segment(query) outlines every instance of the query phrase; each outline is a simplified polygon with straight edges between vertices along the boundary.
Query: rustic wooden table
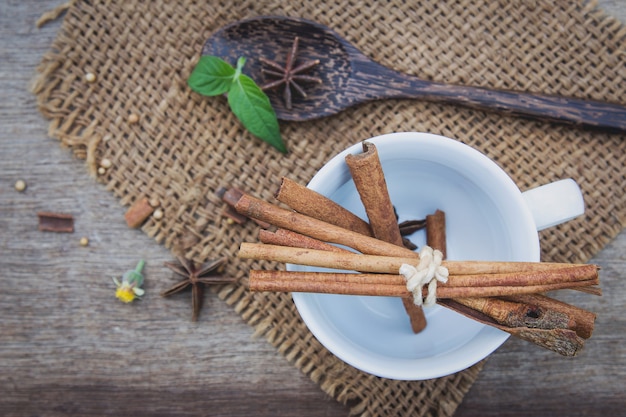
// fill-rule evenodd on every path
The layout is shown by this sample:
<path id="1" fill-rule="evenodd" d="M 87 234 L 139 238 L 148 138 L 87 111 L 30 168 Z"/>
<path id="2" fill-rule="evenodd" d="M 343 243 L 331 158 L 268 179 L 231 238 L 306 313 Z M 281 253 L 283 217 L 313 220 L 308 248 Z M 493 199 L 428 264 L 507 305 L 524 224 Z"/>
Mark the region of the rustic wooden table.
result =
<path id="1" fill-rule="evenodd" d="M 174 280 L 172 274 L 161 265 L 172 258 L 167 250 L 139 231 L 127 229 L 123 219 L 124 209 L 111 194 L 87 175 L 85 165 L 47 136 L 47 121 L 40 116 L 28 85 L 43 54 L 47 51 L 61 23 L 57 20 L 37 30 L 34 22 L 45 12 L 60 4 L 59 0 L 2 1 L 0 5 L 0 30 L 2 34 L 0 125 L 0 275 L 0 416 L 67 415 L 94 416 L 117 415 L 150 416 L 167 415 L 348 416 L 348 408 L 333 401 L 264 340 L 251 337 L 253 332 L 232 309 L 209 293 L 199 323 L 190 323 L 190 301 L 184 296 L 163 301 L 156 293 Z M 556 415 L 625 415 L 626 358 L 624 309 L 626 269 L 626 229 L 592 261 L 602 266 L 602 285 L 606 295 L 597 301 L 583 296 L 576 302 L 599 313 L 595 334 L 578 358 L 566 359 L 511 338 L 489 358 L 482 373 L 458 410 L 457 416 Z M 114 300 L 111 277 L 133 267 L 140 258 L 147 259 L 146 300 L 127 307 Z M 73 235 L 38 232 L 36 213 L 41 210 L 73 213 L 76 221 Z M 600 0 L 601 7 L 626 23 L 626 0 Z M 13 184 L 20 178 L 28 183 L 25 192 L 16 192 Z M 82 236 L 90 238 L 88 247 L 78 244 Z"/>

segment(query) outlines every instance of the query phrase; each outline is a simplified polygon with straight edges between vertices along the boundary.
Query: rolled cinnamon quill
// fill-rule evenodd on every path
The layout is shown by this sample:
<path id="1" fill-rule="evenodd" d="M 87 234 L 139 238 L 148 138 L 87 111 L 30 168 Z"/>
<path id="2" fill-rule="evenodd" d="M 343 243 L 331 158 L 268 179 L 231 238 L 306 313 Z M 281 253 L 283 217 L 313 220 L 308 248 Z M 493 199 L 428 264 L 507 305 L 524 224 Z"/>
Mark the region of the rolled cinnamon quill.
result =
<path id="1" fill-rule="evenodd" d="M 583 281 L 590 281 L 598 283 L 598 269 L 596 265 L 588 264 L 562 264 L 523 262 L 485 262 L 469 261 L 469 271 L 478 273 L 469 275 L 465 274 L 466 261 L 443 261 L 442 265 L 449 270 L 448 283 L 439 285 L 464 287 L 477 286 L 537 285 Z M 419 255 L 409 251 L 411 257 L 399 257 L 361 254 L 349 252 L 338 252 L 243 242 L 237 255 L 241 258 L 272 261 L 325 268 L 340 269 L 351 271 L 368 272 L 388 274 L 390 282 L 400 282 L 402 278 L 399 274 L 400 267 L 404 264 L 416 265 L 419 261 Z"/>
<path id="2" fill-rule="evenodd" d="M 358 154 L 350 154 L 346 156 L 345 161 L 351 173 L 352 178 L 366 212 L 373 235 L 378 239 L 400 246 L 404 246 L 403 238 L 400 232 L 393 204 L 392 204 L 383 170 L 376 146 L 369 142 L 362 142 L 363 152 Z M 421 306 L 417 306 L 407 299 L 403 299 L 403 304 L 409 317 L 412 329 L 416 333 L 421 332 L 427 325 L 426 318 Z"/>
<path id="3" fill-rule="evenodd" d="M 350 252 L 346 249 L 344 249 L 301 234 L 284 229 L 278 229 L 274 232 L 262 228 L 259 232 L 259 240 L 266 244 L 281 246 L 321 250 L 332 252 Z"/>
<path id="4" fill-rule="evenodd" d="M 275 195 L 277 200 L 287 205 L 297 212 L 326 222 L 368 236 L 372 236 L 372 232 L 369 224 L 365 221 L 340 205 L 311 189 L 297 183 L 285 177 L 283 177 L 279 188 Z"/>
<path id="5" fill-rule="evenodd" d="M 369 273 L 359 274 L 328 272 L 311 272 L 260 270 L 251 270 L 249 278 L 249 290 L 254 291 L 307 292 L 352 295 L 381 296 L 391 296 L 408 298 L 413 295 L 408 291 L 404 278 L 398 275 L 392 275 Z M 532 294 L 561 289 L 569 289 L 584 286 L 594 285 L 597 281 L 591 280 L 535 285 L 498 286 L 457 287 L 447 284 L 440 284 L 437 288 L 437 299 L 476 297 L 490 297 L 525 294 Z M 423 296 L 427 296 L 428 288 L 422 288 Z"/>
<path id="6" fill-rule="evenodd" d="M 435 213 L 426 216 L 426 230 L 427 244 L 433 248 L 441 251 L 445 260 L 447 256 L 446 228 L 445 213 L 441 210 L 436 210 Z"/>
<path id="7" fill-rule="evenodd" d="M 362 142 L 363 152 L 356 154 L 350 154 L 346 156 L 345 161 L 349 169 L 356 188 L 365 209 L 374 238 L 402 246 L 402 239 L 388 189 L 376 146 L 368 142 Z"/>

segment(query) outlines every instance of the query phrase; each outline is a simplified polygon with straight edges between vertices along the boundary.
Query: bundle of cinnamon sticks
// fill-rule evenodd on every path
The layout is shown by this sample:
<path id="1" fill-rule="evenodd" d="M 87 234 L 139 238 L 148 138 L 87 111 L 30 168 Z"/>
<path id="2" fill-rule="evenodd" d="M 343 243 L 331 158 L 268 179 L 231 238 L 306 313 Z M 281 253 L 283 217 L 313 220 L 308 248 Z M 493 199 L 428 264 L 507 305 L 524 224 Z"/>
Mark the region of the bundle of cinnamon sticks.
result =
<path id="1" fill-rule="evenodd" d="M 257 199 L 238 190 L 231 192 L 230 202 L 238 213 L 266 225 L 272 225 L 276 230 L 262 229 L 259 234 L 260 243 L 242 243 L 238 256 L 242 258 L 264 260 L 326 268 L 351 272 L 301 272 L 270 270 L 250 270 L 249 286 L 252 291 L 308 292 L 400 297 L 410 318 L 413 331 L 417 333 L 427 326 L 423 310 L 413 302 L 414 296 L 407 288 L 406 280 L 398 273 L 403 264 L 416 265 L 420 260 L 418 254 L 404 247 L 394 210 L 390 200 L 376 148 L 372 143 L 363 142 L 363 153 L 345 157 L 368 217 L 368 223 L 326 197 L 283 177 L 276 198 L 289 209 Z M 574 289 L 601 296 L 597 265 L 535 262 L 493 262 L 444 260 L 442 264 L 448 271 L 448 282 L 437 284 L 437 303 L 478 321 L 567 356 L 574 356 L 592 334 L 596 314 L 545 296 L 545 292 L 560 289 Z M 445 212 L 438 210 L 425 218 L 427 245 L 439 250 L 446 257 Z M 426 297 L 426 287 L 422 291 Z"/>

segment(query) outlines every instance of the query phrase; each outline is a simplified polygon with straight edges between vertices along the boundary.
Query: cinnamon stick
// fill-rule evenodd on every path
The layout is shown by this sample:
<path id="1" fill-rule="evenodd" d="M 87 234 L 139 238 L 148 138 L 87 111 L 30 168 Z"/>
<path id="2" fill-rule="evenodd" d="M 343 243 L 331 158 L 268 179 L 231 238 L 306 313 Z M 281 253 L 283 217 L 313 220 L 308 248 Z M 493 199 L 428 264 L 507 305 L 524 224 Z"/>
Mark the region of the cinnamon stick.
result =
<path id="1" fill-rule="evenodd" d="M 443 265 L 447 267 L 450 273 L 456 275 L 469 275 L 492 274 L 496 274 L 518 272 L 528 272 L 547 271 L 573 267 L 577 268 L 582 267 L 588 267 L 596 273 L 600 269 L 597 265 L 589 264 L 574 264 L 541 262 L 517 261 L 473 261 L 469 260 L 459 261 L 444 260 Z"/>
<path id="2" fill-rule="evenodd" d="M 444 260 L 447 258 L 446 224 L 445 217 L 445 212 L 441 210 L 436 210 L 435 213 L 426 216 L 426 231 L 427 245 L 442 252 Z"/>
<path id="3" fill-rule="evenodd" d="M 376 147 L 373 143 L 362 142 L 363 153 L 346 155 L 345 161 L 349 169 L 356 188 L 365 209 L 374 237 L 387 242 L 402 246 L 402 239 L 384 175 Z"/>
<path id="4" fill-rule="evenodd" d="M 351 173 L 352 178 L 366 212 L 374 237 L 386 242 L 392 243 L 398 246 L 404 246 L 404 242 L 398 225 L 395 211 L 389 193 L 385 177 L 376 146 L 368 142 L 362 142 L 363 153 L 357 154 L 350 154 L 346 156 L 345 161 Z M 415 305 L 410 299 L 403 299 L 403 304 L 409 317 L 412 329 L 416 333 L 421 332 L 427 325 L 423 307 Z"/>
<path id="5" fill-rule="evenodd" d="M 464 261 L 445 261 L 441 263 L 449 269 L 448 283 L 439 285 L 454 286 L 488 286 L 492 287 L 514 285 L 536 285 L 562 283 L 577 281 L 589 281 L 598 282 L 598 270 L 595 265 L 585 264 L 548 264 L 544 270 L 542 263 L 512 262 L 505 263 L 509 269 L 500 268 L 499 262 L 484 262 L 485 266 L 477 267 L 478 262 L 472 260 L 471 265 L 476 270 L 483 270 L 483 274 L 463 275 L 463 269 Z M 265 260 L 319 267 L 364 272 L 371 272 L 389 274 L 391 280 L 397 279 L 399 283 L 403 278 L 398 274 L 400 267 L 404 264 L 411 264 L 415 265 L 418 261 L 418 254 L 410 251 L 411 257 L 398 257 L 360 254 L 347 251 L 330 253 L 329 251 L 243 242 L 237 256 L 248 259 Z M 493 270 L 506 272 L 491 273 L 487 265 L 494 265 Z M 518 272 L 514 269 L 517 265 L 523 272 Z M 555 265 L 560 265 L 559 269 L 555 269 Z"/>
<path id="6" fill-rule="evenodd" d="M 483 285 L 494 286 L 513 286 L 518 285 L 522 282 L 526 285 L 539 285 L 556 283 L 561 282 L 570 282 L 594 279 L 598 277 L 597 267 L 594 265 L 581 264 L 575 265 L 570 265 L 564 264 L 560 269 L 550 268 L 545 270 L 487 274 L 461 275 L 453 275 L 451 286 L 479 286 Z"/>
<path id="7" fill-rule="evenodd" d="M 364 255 L 351 252 L 331 252 L 320 250 L 242 242 L 237 256 L 246 259 L 265 260 L 302 265 L 327 268 L 341 269 L 364 272 L 372 272 L 392 274 L 398 274 L 400 266 L 404 263 L 409 263 L 413 264 L 417 262 L 417 254 L 410 252 L 413 256 L 400 258 L 375 255 Z"/>
<path id="8" fill-rule="evenodd" d="M 229 188 L 220 188 L 216 193 L 229 207 L 234 207 L 237 202 L 241 197 L 244 193 L 243 191 L 234 187 Z"/>
<path id="9" fill-rule="evenodd" d="M 274 233 L 268 230 L 262 229 L 259 232 L 259 240 L 265 244 L 300 248 L 321 250 L 333 252 L 350 252 L 347 250 L 327 243 L 286 229 L 277 229 Z"/>
<path id="10" fill-rule="evenodd" d="M 297 183 L 283 176 L 279 189 L 275 195 L 276 199 L 298 212 L 309 216 L 346 229 L 354 231 L 367 236 L 372 236 L 372 231 L 369 224 L 365 221 L 340 205 L 311 189 Z"/>
<path id="11" fill-rule="evenodd" d="M 249 287 L 250 291 L 289 292 L 303 292 L 329 294 L 375 296 L 409 297 L 413 295 L 407 291 L 406 285 L 394 285 L 388 283 L 387 276 L 379 274 L 356 274 L 313 272 L 298 272 L 267 270 L 251 270 L 249 276 Z"/>
<path id="12" fill-rule="evenodd" d="M 570 282 L 559 282 L 539 284 L 508 286 L 490 286 L 486 285 L 477 287 L 453 286 L 447 284 L 439 284 L 437 290 L 438 295 L 442 292 L 441 298 L 478 297 L 500 297 L 508 295 L 527 294 L 532 294 L 565 289 L 574 289 L 580 287 L 584 287 L 598 285 L 599 281 L 596 279 L 585 280 Z"/>
<path id="13" fill-rule="evenodd" d="M 495 320 L 500 324 L 510 327 L 524 327 L 544 329 L 552 329 L 559 328 L 575 330 L 576 325 L 575 320 L 565 313 L 551 309 L 542 308 L 536 305 L 519 302 L 508 301 L 500 298 L 454 298 L 455 301 L 466 306 L 479 311 L 487 315 Z"/>
<path id="14" fill-rule="evenodd" d="M 596 314 L 578 307 L 566 303 L 541 294 L 525 294 L 523 295 L 508 296 L 504 298 L 507 300 L 535 305 L 544 308 L 562 312 L 570 316 L 575 323 L 573 330 L 581 337 L 585 339 L 590 338 L 593 332 L 596 318 Z"/>
<path id="15" fill-rule="evenodd" d="M 524 327 L 511 327 L 502 325 L 498 323 L 492 318 L 480 312 L 464 306 L 453 299 L 441 299 L 439 303 L 478 322 L 495 327 L 512 335 L 558 353 L 564 356 L 574 356 L 581 350 L 584 345 L 584 339 L 578 335 L 574 330 L 557 328 L 558 329 L 531 329 Z"/>
<path id="16" fill-rule="evenodd" d="M 426 219 L 419 219 L 417 220 L 407 220 L 400 223 L 398 225 L 401 235 L 404 236 L 412 234 L 419 230 L 425 229 L 426 225 Z"/>
<path id="17" fill-rule="evenodd" d="M 306 235 L 326 242 L 340 244 L 357 250 L 363 253 L 378 255 L 405 256 L 414 256 L 415 253 L 407 249 L 333 225 L 293 211 L 281 208 L 251 196 L 244 193 L 236 203 L 235 208 L 238 212 L 247 216 L 267 222 L 277 227 L 286 229 Z"/>
<path id="18" fill-rule="evenodd" d="M 407 290 L 405 281 L 401 276 L 371 273 L 357 274 L 330 272 L 311 272 L 262 270 L 251 270 L 249 280 L 249 288 L 253 291 L 304 292 L 334 293 L 335 294 L 354 295 L 412 297 L 411 293 Z M 491 297 L 524 294 L 530 294 L 589 285 L 595 285 L 593 280 L 568 283 L 561 283 L 538 285 L 499 286 L 463 287 L 456 287 L 445 284 L 439 284 L 437 288 L 437 299 L 479 297 Z M 424 296 L 427 296 L 427 289 L 423 288 Z"/>

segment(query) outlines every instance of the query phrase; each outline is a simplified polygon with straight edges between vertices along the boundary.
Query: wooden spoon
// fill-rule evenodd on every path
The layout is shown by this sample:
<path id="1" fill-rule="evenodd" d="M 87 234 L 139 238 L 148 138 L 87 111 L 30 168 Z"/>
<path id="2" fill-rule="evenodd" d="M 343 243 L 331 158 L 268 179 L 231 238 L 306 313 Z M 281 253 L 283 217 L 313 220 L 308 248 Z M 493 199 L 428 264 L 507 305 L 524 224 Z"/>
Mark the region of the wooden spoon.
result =
<path id="1" fill-rule="evenodd" d="M 282 89 L 266 91 L 280 120 L 302 121 L 319 118 L 331 115 L 363 102 L 391 98 L 406 98 L 453 104 L 530 118 L 612 130 L 626 130 L 626 106 L 608 103 L 570 98 L 438 83 L 424 80 L 392 70 L 371 60 L 329 28 L 308 20 L 275 16 L 265 16 L 235 22 L 220 29 L 207 40 L 202 51 L 203 55 L 216 55 L 233 64 L 241 55 L 248 59 L 243 71 L 261 85 L 270 80 L 262 72 L 263 65 L 258 58 L 264 58 L 284 63 L 295 38 L 299 38 L 297 61 L 320 60 L 319 64 L 311 70 L 309 74 L 322 79 L 322 84 L 304 85 L 308 97 L 304 98 L 296 93 L 292 95 L 292 109 L 287 109 L 282 98 Z"/>

